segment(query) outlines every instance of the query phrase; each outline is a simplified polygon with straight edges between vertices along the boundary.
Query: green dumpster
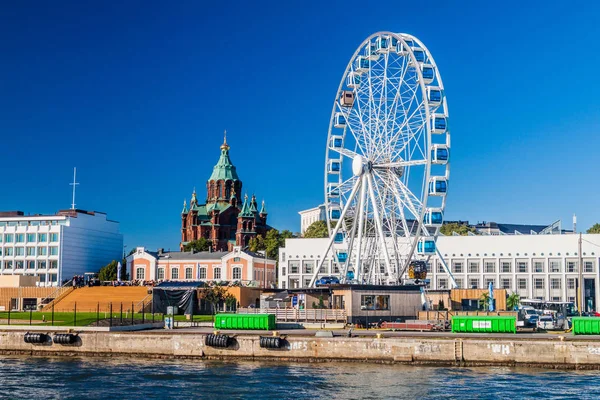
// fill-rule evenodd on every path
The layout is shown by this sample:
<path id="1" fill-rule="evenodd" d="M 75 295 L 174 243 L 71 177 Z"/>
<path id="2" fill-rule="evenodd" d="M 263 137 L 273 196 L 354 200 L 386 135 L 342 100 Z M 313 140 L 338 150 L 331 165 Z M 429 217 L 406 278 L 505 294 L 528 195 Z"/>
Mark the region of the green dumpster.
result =
<path id="1" fill-rule="evenodd" d="M 276 326 L 276 318 L 274 314 L 218 314 L 215 316 L 214 325 L 215 329 L 227 329 L 250 330 L 273 330 Z"/>
<path id="2" fill-rule="evenodd" d="M 467 333 L 516 333 L 516 317 L 512 316 L 452 316 L 452 332 Z"/>
<path id="3" fill-rule="evenodd" d="M 572 331 L 574 335 L 600 335 L 600 318 L 596 317 L 572 317 Z"/>

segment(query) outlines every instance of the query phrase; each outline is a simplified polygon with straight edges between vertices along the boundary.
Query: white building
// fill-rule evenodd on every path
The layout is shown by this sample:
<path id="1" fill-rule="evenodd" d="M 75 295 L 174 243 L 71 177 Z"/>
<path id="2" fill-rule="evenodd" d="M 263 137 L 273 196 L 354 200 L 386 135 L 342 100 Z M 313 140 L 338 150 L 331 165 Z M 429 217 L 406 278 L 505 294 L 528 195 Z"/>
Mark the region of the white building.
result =
<path id="1" fill-rule="evenodd" d="M 578 235 L 568 234 L 550 235 L 451 236 L 440 236 L 437 241 L 437 246 L 460 288 L 486 288 L 492 281 L 495 287 L 518 293 L 524 298 L 542 299 L 549 301 L 575 301 L 579 272 Z M 280 249 L 279 257 L 278 284 L 280 288 L 308 287 L 318 261 L 323 255 L 329 239 L 287 239 L 285 247 Z M 600 234 L 584 234 L 582 245 L 583 267 L 582 273 L 584 284 L 587 310 L 596 310 L 600 300 L 599 272 L 600 250 Z M 450 279 L 438 257 L 434 256 L 430 259 L 428 276 L 430 289 L 449 289 Z M 327 258 L 318 276 L 339 276 L 340 272 L 338 265 Z"/>
<path id="2" fill-rule="evenodd" d="M 88 272 L 96 272 L 111 261 L 121 259 L 123 250 L 123 236 L 119 232 L 119 223 L 107 219 L 104 213 L 79 210 L 61 210 L 55 215 L 41 215 L 25 216 L 23 212 L 0 212 L 0 275 L 17 274 L 39 276 L 40 286 L 57 286 L 65 279 Z"/>
<path id="3" fill-rule="evenodd" d="M 301 234 L 304 235 L 305 231 L 311 224 L 317 221 L 326 221 L 326 209 L 324 204 L 323 204 L 313 208 L 305 210 L 299 212 L 301 219 Z"/>

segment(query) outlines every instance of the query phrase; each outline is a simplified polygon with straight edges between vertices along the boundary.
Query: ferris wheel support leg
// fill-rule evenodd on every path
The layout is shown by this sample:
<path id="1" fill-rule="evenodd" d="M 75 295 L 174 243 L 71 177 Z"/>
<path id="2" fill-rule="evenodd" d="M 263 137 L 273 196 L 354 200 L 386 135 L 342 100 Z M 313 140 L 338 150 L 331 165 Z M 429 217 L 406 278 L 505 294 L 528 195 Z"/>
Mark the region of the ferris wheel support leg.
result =
<path id="1" fill-rule="evenodd" d="M 448 274 L 450 282 L 451 289 L 454 289 L 458 287 L 458 286 L 452 273 L 450 269 L 447 265 L 440 252 L 436 246 L 436 253 L 438 257 L 438 258 L 442 264 L 446 273 Z"/>
<path id="2" fill-rule="evenodd" d="M 339 219 L 331 235 L 327 248 L 320 259 L 316 267 L 309 285 L 309 287 L 314 287 L 320 269 L 324 262 L 326 257 L 329 252 L 342 223 L 354 197 L 355 197 L 357 191 L 361 184 L 359 179 L 357 179 L 345 205 L 342 211 Z"/>
<path id="3" fill-rule="evenodd" d="M 359 205 L 357 209 L 359 213 L 358 238 L 357 252 L 355 272 L 355 279 L 360 283 L 360 278 L 362 265 L 361 261 L 362 245 L 362 239 L 364 235 L 364 221 L 365 213 L 366 212 L 362 211 L 367 209 L 366 204 L 366 185 L 362 181 L 359 201 Z M 363 180 L 364 176 L 359 179 Z"/>
<path id="4" fill-rule="evenodd" d="M 378 209 L 375 205 L 377 204 L 373 188 L 373 183 L 372 178 L 369 173 L 367 176 L 368 189 L 372 204 L 374 205 L 373 208 L 375 223 L 378 234 L 381 240 L 384 257 L 385 266 L 388 273 L 388 279 L 394 279 L 393 273 L 392 273 L 390 260 L 389 255 L 387 249 L 387 243 L 385 237 L 383 233 L 382 223 Z"/>

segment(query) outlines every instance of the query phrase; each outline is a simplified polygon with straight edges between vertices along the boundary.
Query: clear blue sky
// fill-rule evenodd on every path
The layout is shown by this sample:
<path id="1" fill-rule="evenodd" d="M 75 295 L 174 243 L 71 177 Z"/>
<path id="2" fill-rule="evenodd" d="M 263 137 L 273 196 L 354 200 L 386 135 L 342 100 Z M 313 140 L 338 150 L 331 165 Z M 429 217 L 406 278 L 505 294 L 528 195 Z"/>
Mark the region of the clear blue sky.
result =
<path id="1" fill-rule="evenodd" d="M 218 158 L 223 130 L 227 128 L 232 157 L 247 192 L 267 201 L 270 225 L 280 229 L 300 230 L 298 211 L 322 203 L 324 154 L 330 112 L 339 81 L 350 56 L 365 37 L 380 29 L 415 34 L 433 53 L 446 86 L 452 127 L 452 166 L 446 219 L 545 224 L 560 218 L 568 227 L 575 212 L 583 229 L 600 220 L 597 153 L 600 146 L 600 30 L 598 20 L 600 6 L 595 2 L 378 2 L 368 6 L 364 1 L 218 2 L 168 2 L 148 1 L 106 2 L 37 2 L 6 2 L 0 9 L 0 121 L 2 176 L 0 210 L 50 213 L 70 206 L 72 167 L 78 166 L 79 189 L 76 202 L 79 208 L 104 211 L 120 222 L 127 246 L 178 247 L 182 202 L 196 186 L 203 200 L 206 182 Z"/>

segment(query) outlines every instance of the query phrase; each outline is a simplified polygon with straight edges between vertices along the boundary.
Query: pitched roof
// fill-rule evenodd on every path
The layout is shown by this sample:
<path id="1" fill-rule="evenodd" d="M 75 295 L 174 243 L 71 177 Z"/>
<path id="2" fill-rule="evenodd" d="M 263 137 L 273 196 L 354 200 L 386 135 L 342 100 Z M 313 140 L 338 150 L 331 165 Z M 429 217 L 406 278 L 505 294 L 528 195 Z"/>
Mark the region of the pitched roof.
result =
<path id="1" fill-rule="evenodd" d="M 222 258 L 225 255 L 230 253 L 228 252 L 172 252 L 165 252 L 158 256 L 159 260 L 191 260 L 189 261 L 198 260 L 214 260 Z"/>

